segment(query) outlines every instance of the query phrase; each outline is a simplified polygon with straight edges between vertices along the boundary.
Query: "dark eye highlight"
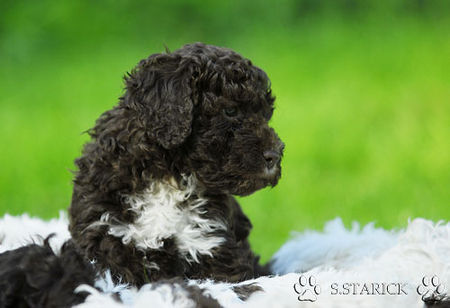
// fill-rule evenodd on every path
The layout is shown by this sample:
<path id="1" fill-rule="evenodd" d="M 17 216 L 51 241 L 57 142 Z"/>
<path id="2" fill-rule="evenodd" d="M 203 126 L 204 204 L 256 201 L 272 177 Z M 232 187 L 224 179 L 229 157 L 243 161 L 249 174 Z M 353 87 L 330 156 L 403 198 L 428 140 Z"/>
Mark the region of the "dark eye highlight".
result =
<path id="1" fill-rule="evenodd" d="M 233 117 L 237 116 L 238 113 L 238 109 L 235 107 L 228 107 L 224 109 L 224 111 L 225 115 L 229 117 Z"/>

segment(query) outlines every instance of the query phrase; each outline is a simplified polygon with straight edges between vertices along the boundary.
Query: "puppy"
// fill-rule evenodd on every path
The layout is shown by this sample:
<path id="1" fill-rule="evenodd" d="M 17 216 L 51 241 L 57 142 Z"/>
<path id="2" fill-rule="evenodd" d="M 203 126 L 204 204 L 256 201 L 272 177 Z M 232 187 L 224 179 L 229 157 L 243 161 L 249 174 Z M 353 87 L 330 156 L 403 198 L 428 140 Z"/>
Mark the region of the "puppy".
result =
<path id="1" fill-rule="evenodd" d="M 268 270 L 258 264 L 258 258 L 251 250 L 247 239 L 252 225 L 232 195 L 246 196 L 268 185 L 276 186 L 281 174 L 280 162 L 284 146 L 275 132 L 268 124 L 274 109 L 269 80 L 266 74 L 248 60 L 229 49 L 198 43 L 183 46 L 174 52 L 154 54 L 143 60 L 125 78 L 126 91 L 114 108 L 103 113 L 89 132 L 92 140 L 84 146 L 83 155 L 74 161 L 79 170 L 75 174 L 73 195 L 70 210 L 70 230 L 75 244 L 88 259 L 94 260 L 99 271 L 110 269 L 117 279 L 138 286 L 148 282 L 177 277 L 235 282 L 269 274 Z"/>

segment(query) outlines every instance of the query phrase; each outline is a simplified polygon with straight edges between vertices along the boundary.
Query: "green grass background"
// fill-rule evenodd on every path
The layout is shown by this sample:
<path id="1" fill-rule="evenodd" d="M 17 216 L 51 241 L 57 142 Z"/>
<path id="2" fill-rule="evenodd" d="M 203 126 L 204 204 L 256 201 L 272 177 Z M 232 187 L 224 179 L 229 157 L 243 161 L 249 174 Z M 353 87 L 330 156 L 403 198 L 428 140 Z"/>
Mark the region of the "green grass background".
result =
<path id="1" fill-rule="evenodd" d="M 122 92 L 122 76 L 142 58 L 164 50 L 164 45 L 173 50 L 189 42 L 199 41 L 234 48 L 268 73 L 277 99 L 272 125 L 286 144 L 282 179 L 277 187 L 260 191 L 239 201 L 255 226 L 250 239 L 253 247 L 266 260 L 287 240 L 290 230 L 321 229 L 325 222 L 338 216 L 348 225 L 355 220 L 363 224 L 372 221 L 384 228 L 400 228 L 407 224 L 408 218 L 423 217 L 435 220 L 448 220 L 450 213 L 450 32 L 449 5 L 444 1 L 393 1 L 382 4 L 377 1 L 284 0 L 279 2 L 243 1 L 218 2 L 212 1 L 135 2 L 99 1 L 56 2 L 45 0 L 41 1 L 1 2 L 0 10 L 0 215 L 28 213 L 45 218 L 53 217 L 70 205 L 73 162 L 87 138 L 82 132 L 92 127 L 96 118 L 105 110 L 113 106 Z"/>

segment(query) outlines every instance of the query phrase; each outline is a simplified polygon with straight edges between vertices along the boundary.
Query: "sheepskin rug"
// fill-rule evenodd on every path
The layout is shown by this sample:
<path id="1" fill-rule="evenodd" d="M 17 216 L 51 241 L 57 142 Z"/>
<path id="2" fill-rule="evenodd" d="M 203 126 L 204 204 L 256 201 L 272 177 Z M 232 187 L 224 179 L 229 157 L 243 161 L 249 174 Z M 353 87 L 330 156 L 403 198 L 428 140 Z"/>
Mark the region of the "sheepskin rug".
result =
<path id="1" fill-rule="evenodd" d="M 327 223 L 322 232 L 306 231 L 294 235 L 273 257 L 272 266 L 277 275 L 270 277 L 263 277 L 235 284 L 206 281 L 190 281 L 189 285 L 196 285 L 204 289 L 204 293 L 214 297 L 223 307 L 375 307 L 424 307 L 422 297 L 441 296 L 447 292 L 450 287 L 450 224 L 443 222 L 436 223 L 423 219 L 415 219 L 409 222 L 406 229 L 388 231 L 378 228 L 371 224 L 361 227 L 355 222 L 349 230 L 345 228 L 341 220 L 337 218 Z M 112 282 L 110 275 L 107 273 L 97 279 L 95 287 L 84 285 L 78 287 L 77 291 L 85 290 L 90 293 L 85 302 L 76 307 L 150 307 L 188 307 L 195 307 L 195 304 L 182 286 L 165 284 L 146 285 L 139 289 Z M 62 212 L 59 218 L 46 221 L 26 215 L 18 216 L 5 215 L 0 221 L 0 252 L 20 247 L 31 242 L 38 243 L 52 233 L 57 234 L 50 241 L 52 249 L 57 253 L 63 242 L 70 237 L 67 227 L 67 219 Z M 247 300 L 241 300 L 232 288 L 244 285 L 255 282 L 264 290 L 253 293 Z M 121 302 L 116 300 L 116 293 L 120 296 Z"/>

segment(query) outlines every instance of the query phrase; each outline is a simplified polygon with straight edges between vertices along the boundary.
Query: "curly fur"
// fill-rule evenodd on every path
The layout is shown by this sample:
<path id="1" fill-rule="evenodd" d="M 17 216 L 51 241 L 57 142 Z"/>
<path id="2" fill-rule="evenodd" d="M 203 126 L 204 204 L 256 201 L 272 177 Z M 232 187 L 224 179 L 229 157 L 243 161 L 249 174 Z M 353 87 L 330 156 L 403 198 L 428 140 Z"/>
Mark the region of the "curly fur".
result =
<path id="1" fill-rule="evenodd" d="M 95 276 L 94 269 L 89 263 L 80 256 L 73 244 L 69 241 L 64 244 L 59 255 L 55 254 L 49 244 L 49 238 L 47 238 L 43 245 L 32 244 L 0 254 L 0 307 L 70 307 L 76 304 L 82 303 L 85 299 L 88 293 L 84 292 L 74 293 L 75 288 L 81 284 L 93 284 Z"/>
<path id="2" fill-rule="evenodd" d="M 115 107 L 101 115 L 94 128 L 89 131 L 93 140 L 85 145 L 82 156 L 75 161 L 78 168 L 74 181 L 73 197 L 70 209 L 70 231 L 75 242 L 85 256 L 95 260 L 100 270 L 110 269 L 114 275 L 131 284 L 140 285 L 146 282 L 179 277 L 198 279 L 207 278 L 225 281 L 243 281 L 269 272 L 258 265 L 258 257 L 251 251 L 247 238 L 252 225 L 232 195 L 247 195 L 268 185 L 276 185 L 280 175 L 280 160 L 284 146 L 268 122 L 272 116 L 274 99 L 271 94 L 269 79 L 263 71 L 230 49 L 195 43 L 170 53 L 154 54 L 143 60 L 125 78 L 126 91 Z"/>
<path id="3" fill-rule="evenodd" d="M 169 280 L 163 280 L 142 286 L 140 289 L 124 285 L 120 286 L 115 285 L 110 281 L 105 285 L 95 288 L 88 285 L 82 285 L 77 288 L 75 292 L 84 292 L 89 294 L 84 303 L 75 307 L 83 308 L 106 307 L 149 307 L 170 307 L 203 308 L 218 308 L 222 307 L 217 300 L 210 295 L 205 288 L 190 284 L 185 280 L 181 278 L 174 278 Z M 103 279 L 105 278 L 100 278 L 97 283 Z M 114 289 L 107 289 L 111 287 Z"/>

